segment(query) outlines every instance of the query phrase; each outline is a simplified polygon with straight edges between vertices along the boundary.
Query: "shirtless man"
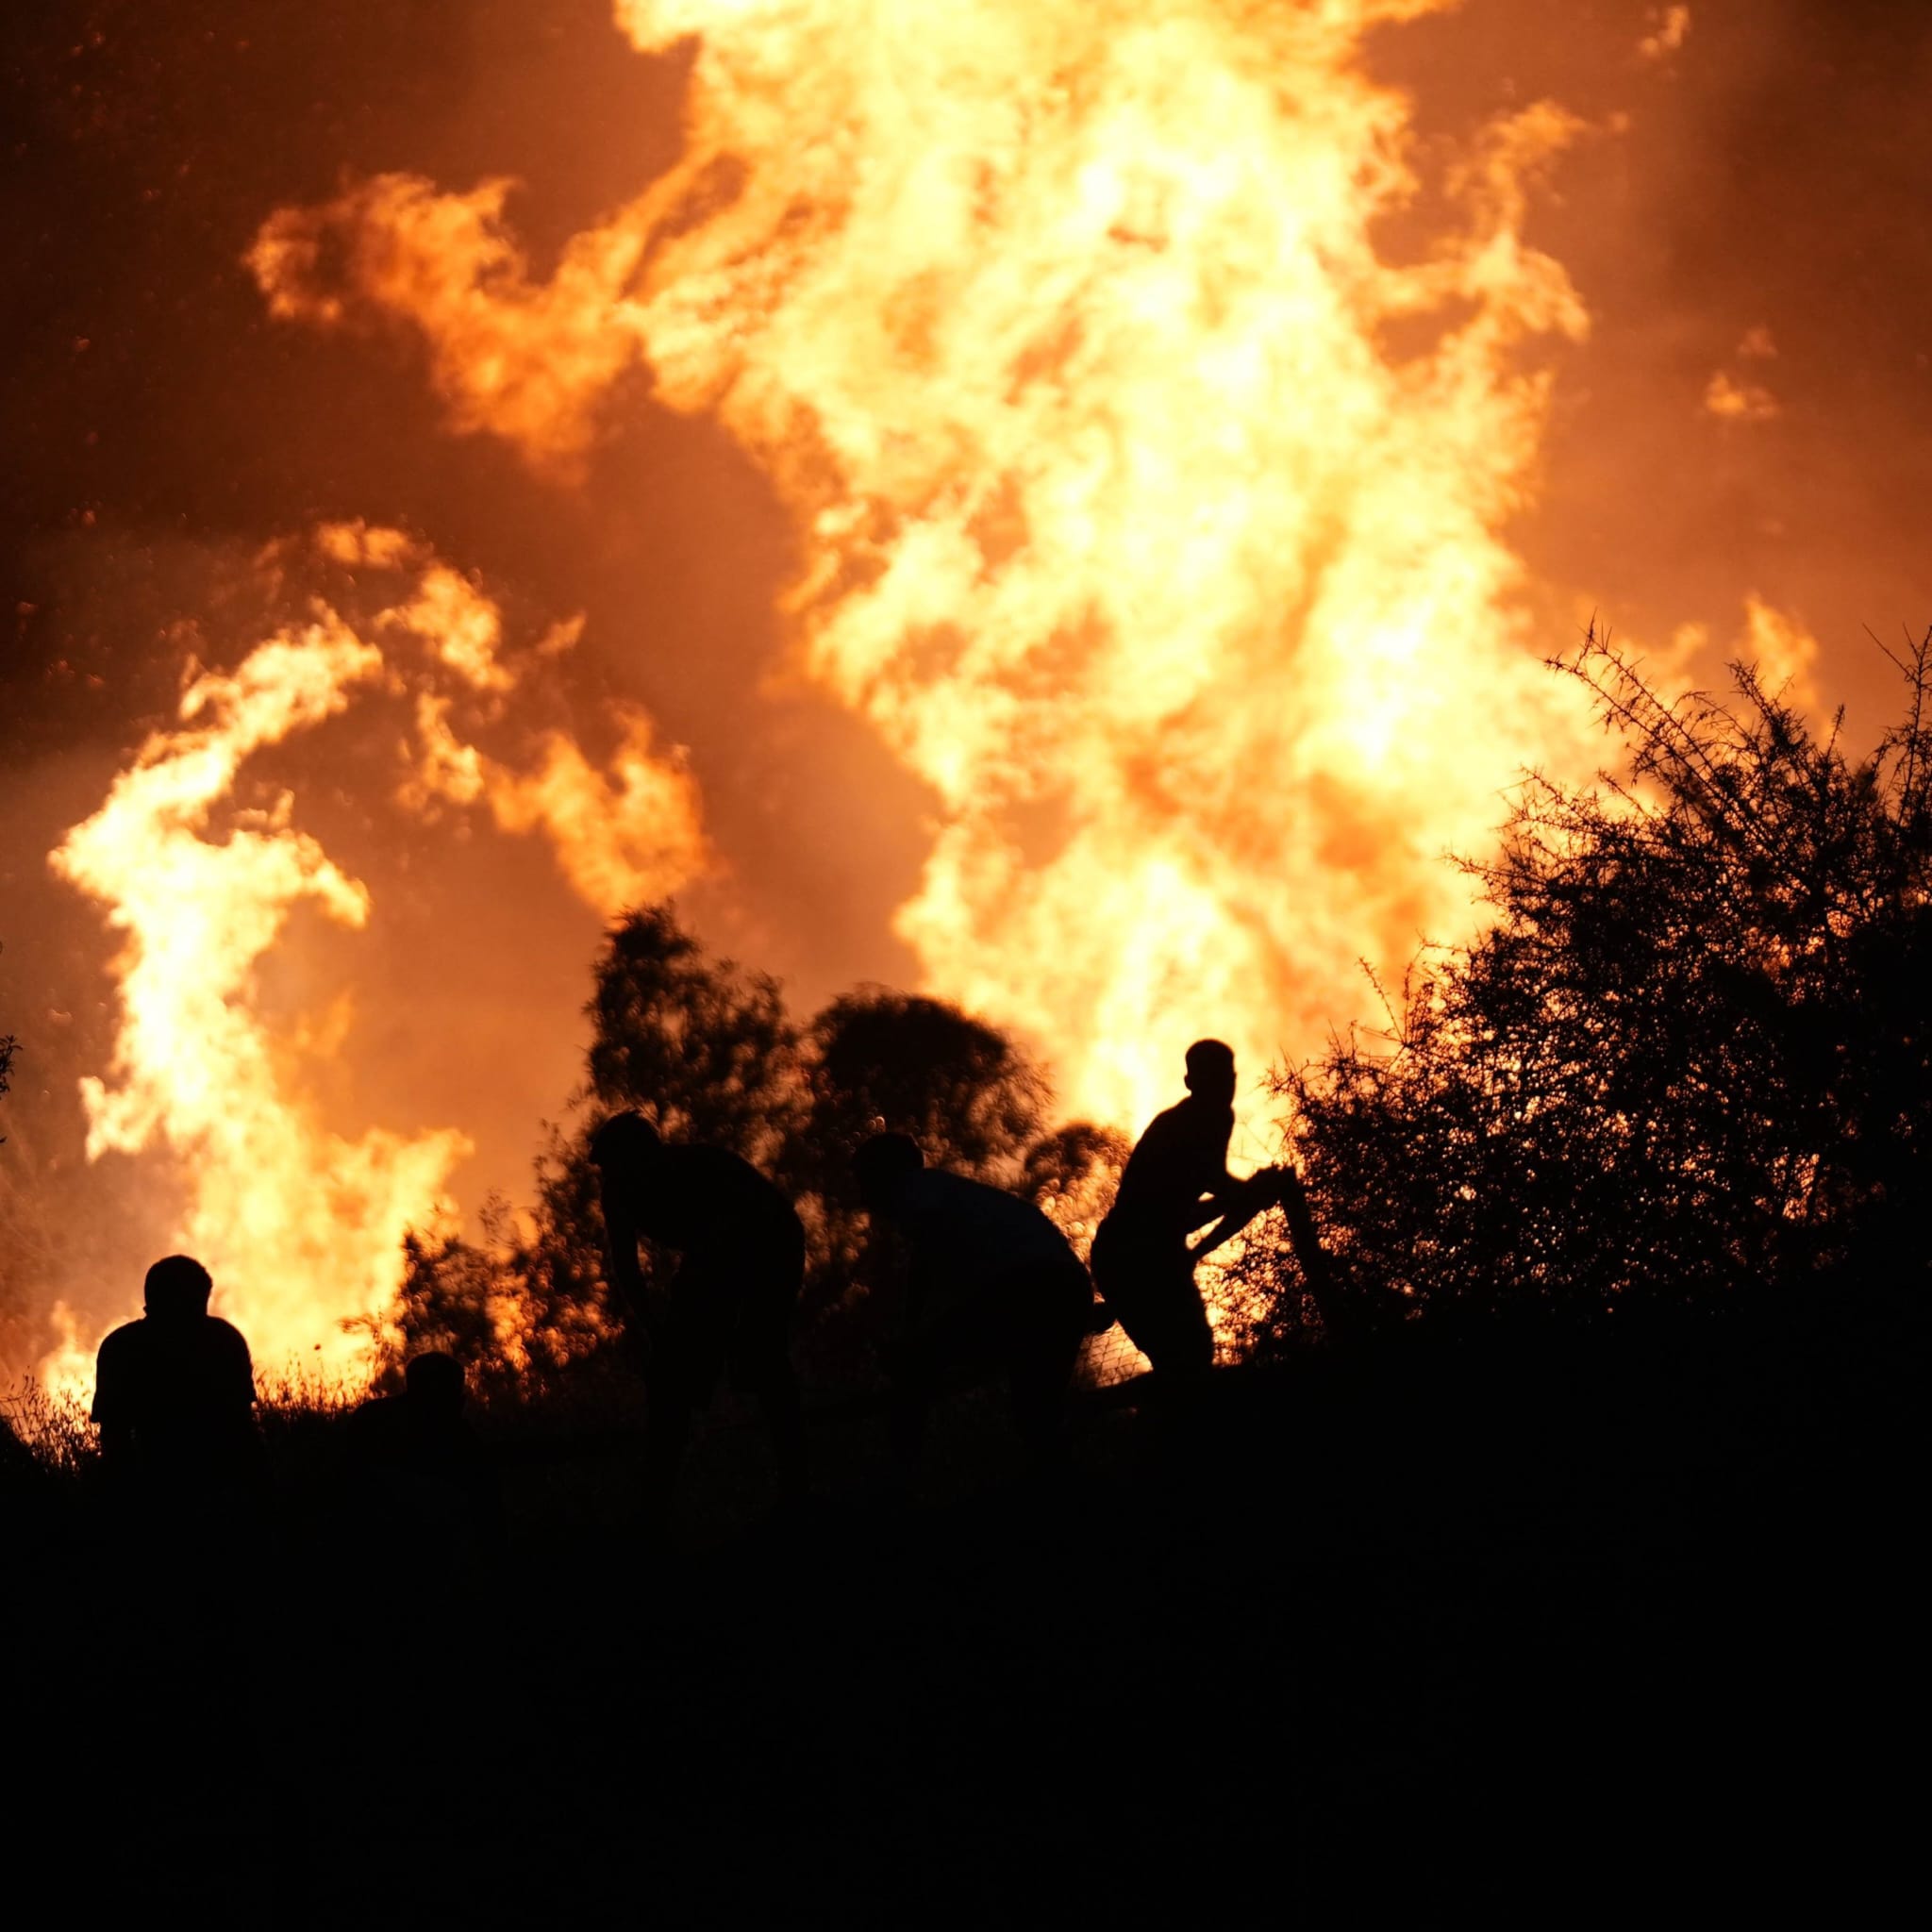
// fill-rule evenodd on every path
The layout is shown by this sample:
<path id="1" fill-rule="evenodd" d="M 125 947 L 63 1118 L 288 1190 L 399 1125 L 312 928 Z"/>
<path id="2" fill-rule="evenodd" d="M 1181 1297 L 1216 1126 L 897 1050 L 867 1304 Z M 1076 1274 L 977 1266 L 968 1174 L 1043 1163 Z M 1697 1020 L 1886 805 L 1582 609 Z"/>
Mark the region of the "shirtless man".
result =
<path id="1" fill-rule="evenodd" d="M 1114 1205 L 1096 1232 L 1091 1257 L 1094 1282 L 1109 1309 L 1164 1383 L 1204 1375 L 1213 1365 L 1213 1334 L 1193 1275 L 1196 1261 L 1276 1201 L 1291 1177 L 1272 1167 L 1241 1181 L 1225 1169 L 1237 1081 L 1233 1053 L 1223 1041 L 1203 1039 L 1189 1048 L 1186 1057 L 1188 1096 L 1155 1118 L 1138 1141 L 1123 1173 Z M 1197 1243 L 1189 1239 L 1206 1227 L 1211 1230 Z"/>

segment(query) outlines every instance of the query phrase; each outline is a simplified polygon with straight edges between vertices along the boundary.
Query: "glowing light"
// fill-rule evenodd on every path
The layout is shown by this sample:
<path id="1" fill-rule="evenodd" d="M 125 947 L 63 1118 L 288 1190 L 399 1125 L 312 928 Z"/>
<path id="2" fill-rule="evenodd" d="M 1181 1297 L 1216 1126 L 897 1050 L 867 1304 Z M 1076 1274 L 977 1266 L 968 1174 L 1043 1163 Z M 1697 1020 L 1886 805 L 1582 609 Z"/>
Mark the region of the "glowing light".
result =
<path id="1" fill-rule="evenodd" d="M 50 858 L 56 872 L 102 904 L 123 944 L 114 964 L 124 1009 L 109 1079 L 84 1079 L 89 1158 L 164 1148 L 179 1158 L 189 1195 L 177 1226 L 156 1234 L 156 1253 L 184 1248 L 208 1264 L 221 1307 L 242 1325 L 262 1363 L 287 1359 L 355 1381 L 395 1296 L 404 1230 L 435 1221 L 447 1175 L 468 1142 L 450 1127 L 408 1136 L 376 1126 L 352 1139 L 329 1130 L 300 1081 L 301 1050 L 327 1050 L 351 1022 L 343 1001 L 304 1040 L 276 1039 L 260 1012 L 256 973 L 302 904 L 352 929 L 368 921 L 372 896 L 295 824 L 295 799 L 283 791 L 266 808 L 237 803 L 237 778 L 251 757 L 336 719 L 364 696 L 414 688 L 419 733 L 404 801 L 487 799 L 505 827 L 546 831 L 573 885 L 602 912 L 663 893 L 703 863 L 695 793 L 680 763 L 652 759 L 646 721 L 634 716 L 609 776 L 557 731 L 543 736 L 531 771 L 490 758 L 456 733 L 450 678 L 486 724 L 524 672 L 500 657 L 501 617 L 491 600 L 396 532 L 333 525 L 317 533 L 315 551 L 335 563 L 408 573 L 412 591 L 366 628 L 407 648 L 388 654 L 327 605 L 254 646 L 232 672 L 203 672 L 187 685 L 175 727 L 153 734 L 93 815 L 72 830 Z M 42 1376 L 70 1394 L 92 1371 L 72 1317 Z"/>
<path id="2" fill-rule="evenodd" d="M 1180 1046 L 1202 1030 L 1228 1036 L 1251 1069 L 1357 1008 L 1358 957 L 1397 958 L 1470 917 L 1443 849 L 1485 844 L 1519 766 L 1589 757 L 1575 696 L 1545 676 L 1509 605 L 1519 568 L 1500 531 L 1529 491 L 1548 378 L 1520 366 L 1526 337 L 1580 334 L 1585 313 L 1559 266 L 1523 241 L 1525 182 L 1574 125 L 1546 103 L 1502 120 L 1449 182 L 1458 222 L 1422 259 L 1397 265 L 1376 248 L 1377 225 L 1410 200 L 1404 98 L 1365 75 L 1358 48 L 1369 26 L 1430 10 L 1431 0 L 1328 0 L 1307 6 L 1032 0 L 921 10 L 859 0 L 618 0 L 618 21 L 646 53 L 693 39 L 684 159 L 637 201 L 571 242 L 554 277 L 539 284 L 504 223 L 505 182 L 445 195 L 415 177 L 378 176 L 323 208 L 277 212 L 251 257 L 274 312 L 327 325 L 353 314 L 413 325 L 458 425 L 508 436 L 546 468 L 582 471 L 602 396 L 639 359 L 671 408 L 716 413 L 795 508 L 806 563 L 784 601 L 808 674 L 865 716 L 933 791 L 936 835 L 920 891 L 897 917 L 933 988 L 1032 1034 L 1053 1056 L 1070 1108 L 1135 1125 L 1171 1093 Z"/>

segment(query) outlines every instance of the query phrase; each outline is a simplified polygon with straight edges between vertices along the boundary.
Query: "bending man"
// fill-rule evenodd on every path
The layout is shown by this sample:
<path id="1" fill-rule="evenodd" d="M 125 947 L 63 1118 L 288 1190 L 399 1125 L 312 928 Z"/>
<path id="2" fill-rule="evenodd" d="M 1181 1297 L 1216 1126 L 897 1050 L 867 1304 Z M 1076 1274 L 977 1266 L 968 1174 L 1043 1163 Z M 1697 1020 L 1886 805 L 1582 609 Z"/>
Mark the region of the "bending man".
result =
<path id="1" fill-rule="evenodd" d="M 862 1144 L 854 1158 L 855 1178 L 869 1216 L 899 1233 L 908 1247 L 903 1318 L 892 1361 L 895 1449 L 904 1466 L 915 1460 L 931 1401 L 949 1384 L 965 1384 L 995 1374 L 1007 1376 L 1019 1427 L 1036 1462 L 1047 1460 L 1058 1448 L 1064 1395 L 1092 1312 L 1092 1290 L 1084 1267 L 1052 1221 L 1034 1204 L 967 1177 L 925 1167 L 919 1145 L 903 1134 L 881 1134 Z"/>
<path id="2" fill-rule="evenodd" d="M 770 1434 L 783 1495 L 796 1501 L 805 1489 L 804 1428 L 798 1391 L 789 1354 L 789 1328 L 803 1282 L 804 1233 L 791 1201 L 747 1161 L 722 1148 L 663 1142 L 653 1125 L 633 1111 L 607 1119 L 591 1138 L 589 1156 L 599 1170 L 609 1282 L 622 1308 L 628 1332 L 643 1345 L 648 1393 L 652 1507 L 659 1516 L 666 1510 L 695 1408 L 708 1403 L 722 1370 L 728 1370 L 733 1385 L 756 1396 Z M 666 1293 L 649 1294 L 638 1257 L 640 1237 L 676 1253 L 680 1262 Z"/>

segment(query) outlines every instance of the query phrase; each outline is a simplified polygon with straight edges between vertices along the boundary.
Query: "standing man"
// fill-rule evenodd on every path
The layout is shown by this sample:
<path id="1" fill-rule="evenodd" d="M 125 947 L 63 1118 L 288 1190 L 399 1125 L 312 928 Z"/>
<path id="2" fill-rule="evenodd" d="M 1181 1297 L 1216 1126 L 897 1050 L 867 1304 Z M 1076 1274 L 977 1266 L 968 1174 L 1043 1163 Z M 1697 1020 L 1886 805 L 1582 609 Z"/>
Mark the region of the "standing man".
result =
<path id="1" fill-rule="evenodd" d="M 589 1156 L 600 1173 L 608 1280 L 623 1311 L 627 1332 L 643 1346 L 648 1394 L 651 1507 L 659 1519 L 666 1513 L 694 1410 L 709 1402 L 722 1370 L 758 1401 L 772 1441 L 782 1494 L 788 1503 L 802 1498 L 806 1483 L 803 1416 L 789 1350 L 790 1325 L 802 1287 L 806 1239 L 796 1212 L 785 1195 L 748 1162 L 723 1148 L 663 1142 L 655 1126 L 632 1110 L 607 1118 L 591 1138 Z M 680 1261 L 667 1291 L 648 1291 L 637 1251 L 641 1237 L 677 1253 Z"/>
<path id="2" fill-rule="evenodd" d="M 915 1462 L 931 1401 L 948 1384 L 1005 1374 L 1023 1437 L 1036 1462 L 1048 1461 L 1058 1449 L 1065 1392 L 1092 1313 L 1092 1290 L 1084 1267 L 1052 1221 L 1035 1205 L 990 1185 L 925 1166 L 922 1150 L 908 1136 L 890 1132 L 873 1137 L 854 1156 L 854 1175 L 869 1217 L 899 1233 L 907 1247 L 904 1310 L 892 1359 L 894 1448 L 903 1469 Z"/>
<path id="3" fill-rule="evenodd" d="M 1123 1173 L 1114 1204 L 1096 1233 L 1091 1253 L 1093 1277 L 1102 1298 L 1163 1383 L 1189 1382 L 1206 1374 L 1213 1361 L 1213 1334 L 1194 1277 L 1195 1262 L 1280 1197 L 1282 1172 L 1266 1168 L 1244 1182 L 1226 1172 L 1226 1154 L 1233 1127 L 1232 1099 L 1237 1086 L 1233 1051 L 1219 1040 L 1202 1040 L 1186 1051 L 1186 1098 L 1157 1116 L 1138 1141 Z M 1191 1245 L 1190 1236 L 1217 1223 L 1200 1242 Z"/>
<path id="4" fill-rule="evenodd" d="M 212 1285 L 208 1269 L 191 1257 L 175 1254 L 154 1263 L 144 1277 L 144 1315 L 110 1332 L 99 1347 L 92 1418 L 97 1426 L 105 1464 L 115 1476 L 149 1497 L 234 1502 L 258 1476 L 259 1444 L 254 1427 L 255 1391 L 248 1344 L 235 1326 L 207 1311 Z"/>

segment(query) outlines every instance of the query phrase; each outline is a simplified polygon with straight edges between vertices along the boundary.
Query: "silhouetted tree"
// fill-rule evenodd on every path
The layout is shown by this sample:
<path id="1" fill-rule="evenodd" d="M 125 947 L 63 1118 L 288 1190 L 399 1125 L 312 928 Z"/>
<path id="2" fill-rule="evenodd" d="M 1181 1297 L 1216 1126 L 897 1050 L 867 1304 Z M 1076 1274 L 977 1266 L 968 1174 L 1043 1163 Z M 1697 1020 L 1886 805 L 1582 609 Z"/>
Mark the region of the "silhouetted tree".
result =
<path id="1" fill-rule="evenodd" d="M 781 1158 L 805 1108 L 798 1040 L 774 980 L 711 957 L 679 926 L 670 908 L 653 907 L 633 911 L 608 931 L 594 963 L 586 1085 L 573 1097 L 573 1121 L 549 1128 L 536 1165 L 536 1205 L 527 1224 L 519 1224 L 501 1202 L 488 1211 L 481 1243 L 449 1234 L 411 1236 L 396 1320 L 405 1350 L 444 1349 L 481 1375 L 486 1392 L 493 1379 L 510 1374 L 528 1387 L 601 1350 L 619 1331 L 606 1314 L 597 1180 L 585 1150 L 591 1131 L 608 1112 L 635 1107 L 652 1118 L 668 1140 L 722 1145 L 768 1169 Z"/>
<path id="2" fill-rule="evenodd" d="M 1670 704 L 1593 634 L 1565 669 L 1585 681 L 1629 755 L 1628 775 L 1574 791 L 1537 776 L 1526 785 L 1495 861 L 1474 866 L 1495 921 L 1471 946 L 1424 958 L 1406 984 L 1401 1013 L 1380 1042 L 1354 1037 L 1280 1080 L 1314 1206 L 1351 1306 L 1365 1317 L 1508 1309 L 1590 1318 L 1636 1305 L 1716 1307 L 1779 1288 L 1792 1309 L 1818 1280 L 1924 1272 L 1932 1083 L 1925 991 L 1932 962 L 1932 742 L 1926 727 L 1929 640 L 1903 661 L 1908 711 L 1868 758 L 1848 757 L 1834 727 L 1823 741 L 1747 667 L 1734 667 L 1736 708 L 1697 694 Z M 1301 1306 L 1291 1268 L 1263 1253 L 1252 1266 L 1276 1268 L 1286 1307 Z"/>
<path id="3" fill-rule="evenodd" d="M 931 1165 L 952 1168 L 983 1179 L 1013 1179 L 1026 1149 L 1041 1131 L 1051 1091 L 1042 1073 L 1010 1039 L 958 1008 L 933 999 L 870 986 L 833 1001 L 808 1028 L 809 1116 L 805 1127 L 818 1158 L 843 1162 L 873 1133 L 903 1132 L 917 1140 Z"/>
<path id="4" fill-rule="evenodd" d="M 1109 1207 L 1133 1143 L 1124 1134 L 1089 1123 L 1076 1121 L 1036 1140 L 1024 1158 L 1019 1189 L 1055 1221 L 1084 1260 L 1090 1253 L 1094 1231 Z"/>
<path id="5" fill-rule="evenodd" d="M 861 1268 L 865 1231 L 850 1170 L 853 1150 L 885 1128 L 913 1134 L 933 1162 L 1029 1195 L 1060 1222 L 1082 1253 L 1117 1177 L 1125 1144 L 1098 1129 L 1077 1125 L 1040 1138 L 1050 1091 L 1043 1074 L 1015 1043 L 987 1024 L 941 1001 L 870 987 L 836 1000 L 802 1031 L 788 1017 L 776 981 L 707 954 L 663 906 L 634 910 L 608 933 L 595 961 L 586 1078 L 568 1125 L 551 1128 L 537 1167 L 537 1204 L 526 1218 L 493 1206 L 481 1242 L 444 1233 L 412 1235 L 393 1325 L 390 1379 L 410 1350 L 443 1349 L 469 1366 L 485 1393 L 502 1376 L 529 1388 L 604 1350 L 618 1332 L 606 1311 L 596 1176 L 585 1151 L 590 1131 L 608 1112 L 632 1106 L 654 1120 L 666 1139 L 720 1145 L 752 1161 L 795 1198 L 808 1239 L 808 1314 L 819 1327 L 807 1348 L 823 1373 L 848 1375 L 867 1363 L 870 1333 L 853 1289 Z"/>
<path id="6" fill-rule="evenodd" d="M 653 1118 L 667 1141 L 692 1141 L 724 1147 L 769 1172 L 796 1129 L 804 1109 L 797 1033 L 787 1015 L 777 981 L 710 956 L 678 925 L 669 908 L 656 906 L 632 912 L 608 933 L 594 967 L 594 993 L 586 1010 L 592 1028 L 586 1095 L 600 1113 L 634 1107 Z"/>
<path id="7" fill-rule="evenodd" d="M 1012 1041 L 946 1002 L 868 986 L 835 1000 L 811 1022 L 804 1038 L 808 1108 L 788 1150 L 783 1176 L 799 1195 L 814 1250 L 810 1306 L 859 1314 L 863 1300 L 849 1291 L 872 1274 L 864 1256 L 868 1234 L 851 1170 L 852 1155 L 873 1134 L 905 1132 L 918 1142 L 930 1164 L 1007 1187 L 1017 1182 L 1026 1148 L 1041 1131 L 1050 1091 L 1043 1074 Z"/>
<path id="8" fill-rule="evenodd" d="M 596 1175 L 584 1155 L 586 1133 L 546 1124 L 546 1142 L 535 1164 L 536 1204 L 529 1215 L 517 1216 L 500 1196 L 485 1204 L 480 1241 L 446 1230 L 413 1231 L 405 1238 L 405 1277 L 388 1322 L 370 1324 L 383 1342 L 379 1385 L 393 1391 L 408 1357 L 428 1349 L 449 1353 L 464 1365 L 483 1399 L 507 1391 L 526 1399 L 620 1339 L 621 1325 L 610 1313 L 603 1270 Z"/>

